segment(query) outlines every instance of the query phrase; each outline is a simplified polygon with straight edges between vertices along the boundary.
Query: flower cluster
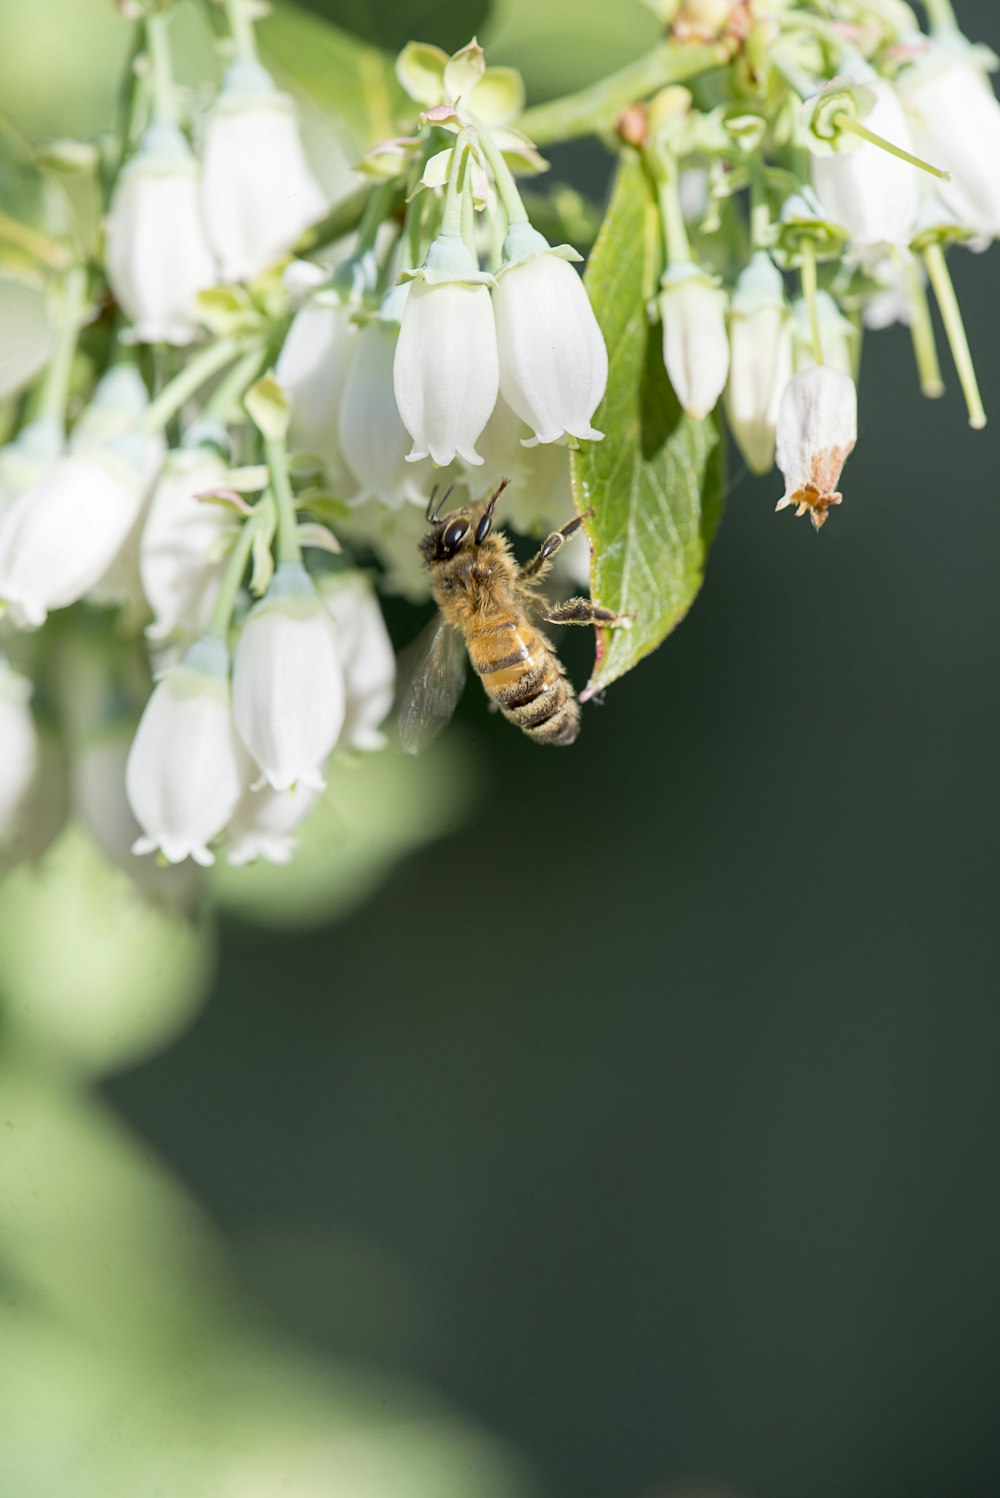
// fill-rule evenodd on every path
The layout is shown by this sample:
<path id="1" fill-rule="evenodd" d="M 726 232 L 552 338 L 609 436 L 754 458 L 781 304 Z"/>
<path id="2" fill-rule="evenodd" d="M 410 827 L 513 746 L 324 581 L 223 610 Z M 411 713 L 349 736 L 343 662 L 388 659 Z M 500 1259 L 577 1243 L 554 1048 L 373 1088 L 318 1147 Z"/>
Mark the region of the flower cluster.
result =
<path id="1" fill-rule="evenodd" d="M 921 388 L 932 397 L 943 390 L 928 305 L 928 282 L 936 296 L 973 427 L 986 424 L 969 348 L 943 253 L 954 242 L 982 248 L 1000 233 L 1000 108 L 986 75 L 995 60 L 960 36 L 947 0 L 931 3 L 932 34 L 923 34 L 909 5 L 860 3 L 839 17 L 836 7 L 791 7 L 732 3 L 667 5 L 674 30 L 740 53 L 742 87 L 724 104 L 703 105 L 699 88 L 667 87 L 622 123 L 626 134 L 642 151 L 658 195 L 666 263 L 655 311 L 662 324 L 664 359 L 679 400 L 691 417 L 702 420 L 723 398 L 730 431 L 751 470 L 765 474 L 776 460 L 786 482 L 777 509 L 793 505 L 819 528 L 841 498 L 836 484 L 857 436 L 856 391 L 863 331 L 899 320 L 911 325 Z"/>
<path id="2" fill-rule="evenodd" d="M 974 427 L 986 421 L 946 254 L 956 244 L 982 249 L 1000 234 L 1000 109 L 987 77 L 992 58 L 960 36 L 948 0 L 928 0 L 928 34 L 905 1 L 649 0 L 666 33 L 652 54 L 586 93 L 527 110 L 518 73 L 488 66 L 475 40 L 453 55 L 412 43 L 398 57 L 395 74 L 412 107 L 399 135 L 369 145 L 351 182 L 325 192 L 307 161 L 296 106 L 259 61 L 253 0 L 225 0 L 222 82 L 210 93 L 180 91 L 171 74 L 169 0 L 121 0 L 138 36 L 118 151 L 65 141 L 47 150 L 46 172 L 90 175 L 104 214 L 63 215 L 57 235 L 0 222 L 37 261 L 51 304 L 53 352 L 35 390 L 0 392 L 0 828 L 0 847 L 35 848 L 71 805 L 106 848 L 156 852 L 163 863 L 286 859 L 336 760 L 381 748 L 394 694 L 395 662 L 376 590 L 426 598 L 417 545 L 432 484 L 453 484 L 472 503 L 507 477 L 505 524 L 542 536 L 571 517 L 570 454 L 605 441 L 609 472 L 628 472 L 644 455 L 624 452 L 602 327 L 615 321 L 591 301 L 568 240 L 592 242 L 600 214 L 567 189 L 544 195 L 522 183 L 547 169 L 536 144 L 594 131 L 642 166 L 648 286 L 625 311 L 631 328 L 651 326 L 678 403 L 692 423 L 724 417 L 749 468 L 785 479 L 777 505 L 825 524 L 858 433 L 856 385 L 864 332 L 897 320 L 909 323 L 923 392 L 943 390 L 927 288 L 934 294 Z M 590 555 L 581 533 L 556 559 L 578 585 L 588 580 Z M 94 815 L 91 787 L 118 778 L 113 814 Z M 629 543 L 596 517 L 608 553 Z"/>

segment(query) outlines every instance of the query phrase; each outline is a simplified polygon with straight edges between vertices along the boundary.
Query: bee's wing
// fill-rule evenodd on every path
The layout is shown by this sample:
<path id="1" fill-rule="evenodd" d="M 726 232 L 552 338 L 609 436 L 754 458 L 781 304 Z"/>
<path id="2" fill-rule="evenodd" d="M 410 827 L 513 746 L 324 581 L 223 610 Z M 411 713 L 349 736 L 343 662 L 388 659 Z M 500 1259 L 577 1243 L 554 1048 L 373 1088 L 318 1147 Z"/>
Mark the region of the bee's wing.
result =
<path id="1" fill-rule="evenodd" d="M 440 733 L 453 715 L 465 683 L 467 657 L 463 636 L 440 616 L 404 653 L 400 663 L 401 686 L 399 696 L 398 726 L 401 746 L 406 753 L 417 754 L 427 747 Z"/>

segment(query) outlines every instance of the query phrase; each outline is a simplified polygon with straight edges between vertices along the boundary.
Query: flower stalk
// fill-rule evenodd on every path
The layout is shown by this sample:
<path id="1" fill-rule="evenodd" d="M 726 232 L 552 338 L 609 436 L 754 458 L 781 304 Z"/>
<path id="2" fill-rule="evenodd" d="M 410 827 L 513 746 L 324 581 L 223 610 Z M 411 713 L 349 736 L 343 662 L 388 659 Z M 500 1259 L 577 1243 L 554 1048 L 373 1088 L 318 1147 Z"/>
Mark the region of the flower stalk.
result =
<path id="1" fill-rule="evenodd" d="M 152 84 L 153 116 L 157 123 L 165 125 L 176 125 L 178 121 L 178 110 L 169 43 L 167 13 L 153 10 L 145 19 L 146 46 Z"/>
<path id="2" fill-rule="evenodd" d="M 910 312 L 910 328 L 921 391 L 926 398 L 935 399 L 943 397 L 945 390 L 926 290 L 918 265 L 914 262 L 907 267 L 906 274 L 907 294 Z"/>
<path id="3" fill-rule="evenodd" d="M 253 23 L 246 0 L 225 0 L 225 12 L 236 58 L 246 61 L 256 61 L 258 55 Z"/>
<path id="4" fill-rule="evenodd" d="M 66 273 L 63 288 L 63 302 L 58 333 L 52 359 L 43 384 L 36 418 L 50 422 L 63 430 L 75 355 L 86 303 L 87 275 L 83 267 L 74 267 Z"/>
<path id="5" fill-rule="evenodd" d="M 923 252 L 924 261 L 939 307 L 954 362 L 968 410 L 969 424 L 975 430 L 982 430 L 988 422 L 981 396 L 966 332 L 942 245 L 935 241 L 926 245 Z"/>
<path id="6" fill-rule="evenodd" d="M 302 550 L 298 535 L 298 524 L 294 497 L 288 473 L 288 459 L 286 441 L 282 438 L 265 438 L 264 444 L 266 461 L 270 472 L 272 489 L 277 507 L 276 559 L 279 565 L 286 564 L 302 565 Z"/>
<path id="7" fill-rule="evenodd" d="M 268 503 L 266 495 L 251 517 L 247 519 L 241 528 L 228 558 L 219 593 L 205 633 L 227 642 L 233 612 L 261 523 L 261 507 Z"/>
<path id="8" fill-rule="evenodd" d="M 149 406 L 140 424 L 142 431 L 151 432 L 162 430 L 187 401 L 209 380 L 249 347 L 246 339 L 224 339 L 210 345 L 199 352 L 159 393 Z M 254 343 L 254 347 L 259 350 L 259 344 Z"/>

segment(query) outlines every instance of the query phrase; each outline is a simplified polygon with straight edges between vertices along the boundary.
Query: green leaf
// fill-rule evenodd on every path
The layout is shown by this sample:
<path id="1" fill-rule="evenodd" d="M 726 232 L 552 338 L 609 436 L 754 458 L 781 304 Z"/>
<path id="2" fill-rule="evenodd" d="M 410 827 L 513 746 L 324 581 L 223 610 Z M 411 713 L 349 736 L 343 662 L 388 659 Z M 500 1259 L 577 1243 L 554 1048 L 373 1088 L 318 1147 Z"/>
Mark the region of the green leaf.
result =
<path id="1" fill-rule="evenodd" d="M 413 113 L 394 72 L 393 61 L 386 53 L 338 29 L 331 22 L 293 4 L 283 2 L 259 26 L 258 35 L 265 62 L 287 88 L 327 114 L 335 114 L 339 123 L 347 128 L 353 147 L 359 154 L 385 138 L 397 134 L 396 119 Z"/>
<path id="2" fill-rule="evenodd" d="M 571 469 L 575 501 L 582 512 L 592 505 L 595 513 L 586 523 L 594 554 L 591 596 L 604 607 L 632 616 L 632 628 L 600 632 L 595 668 L 585 696 L 604 689 L 656 648 L 685 616 L 700 587 L 707 553 L 722 512 L 725 454 L 719 430 L 713 419 L 695 423 L 682 412 L 663 366 L 660 329 L 649 326 L 645 306 L 659 278 L 661 250 L 654 197 L 638 156 L 628 151 L 622 159 L 609 209 L 584 277 L 609 350 L 609 376 L 606 396 L 594 419 L 605 440 L 588 443 L 572 454 Z"/>

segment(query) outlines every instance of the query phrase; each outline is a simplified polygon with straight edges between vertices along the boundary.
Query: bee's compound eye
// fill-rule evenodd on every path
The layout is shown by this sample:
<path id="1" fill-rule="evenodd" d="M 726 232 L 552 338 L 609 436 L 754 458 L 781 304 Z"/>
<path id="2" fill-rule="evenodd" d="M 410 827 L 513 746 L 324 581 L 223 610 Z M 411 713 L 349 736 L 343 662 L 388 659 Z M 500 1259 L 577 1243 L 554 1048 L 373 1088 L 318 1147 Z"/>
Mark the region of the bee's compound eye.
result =
<path id="1" fill-rule="evenodd" d="M 478 524 L 475 535 L 475 544 L 480 545 L 484 542 L 491 529 L 492 523 L 492 517 L 488 513 L 483 515 Z"/>
<path id="2" fill-rule="evenodd" d="M 443 549 L 449 552 L 454 551 L 464 538 L 468 530 L 468 522 L 464 520 L 458 520 L 451 523 L 444 532 L 441 543 Z"/>

